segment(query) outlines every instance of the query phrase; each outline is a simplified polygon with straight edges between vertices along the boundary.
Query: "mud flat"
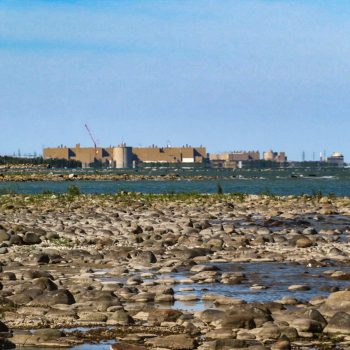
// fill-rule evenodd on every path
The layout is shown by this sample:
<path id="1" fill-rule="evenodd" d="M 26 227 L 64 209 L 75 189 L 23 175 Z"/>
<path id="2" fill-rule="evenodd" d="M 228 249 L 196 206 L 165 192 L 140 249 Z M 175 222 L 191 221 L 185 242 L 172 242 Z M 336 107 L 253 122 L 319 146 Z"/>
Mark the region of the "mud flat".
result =
<path id="1" fill-rule="evenodd" d="M 115 342 L 114 350 L 170 349 L 175 350 L 198 349 L 321 349 L 350 349 L 350 198 L 311 196 L 291 197 L 231 195 L 139 195 L 135 194 L 101 195 L 0 195 L 0 305 L 1 309 L 0 344 L 1 348 L 22 347 L 76 347 L 82 349 L 82 344 L 94 343 L 107 348 Z"/>

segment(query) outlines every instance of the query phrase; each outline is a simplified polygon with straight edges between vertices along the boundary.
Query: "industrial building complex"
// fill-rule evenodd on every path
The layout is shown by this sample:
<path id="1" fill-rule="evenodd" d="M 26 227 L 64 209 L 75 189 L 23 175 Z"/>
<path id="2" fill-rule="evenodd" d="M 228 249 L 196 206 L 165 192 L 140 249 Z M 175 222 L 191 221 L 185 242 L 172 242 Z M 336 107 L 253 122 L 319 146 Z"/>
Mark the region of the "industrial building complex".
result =
<path id="1" fill-rule="evenodd" d="M 57 159 L 76 160 L 81 162 L 84 167 L 88 167 L 95 163 L 99 163 L 105 166 L 120 168 L 126 168 L 135 167 L 143 163 L 202 163 L 206 161 L 207 155 L 205 147 L 193 147 L 189 146 L 177 147 L 158 147 L 154 146 L 148 147 L 129 147 L 124 144 L 114 147 L 81 147 L 79 143 L 74 147 L 66 147 L 62 146 L 55 148 L 44 148 L 43 155 L 45 159 Z"/>
<path id="2" fill-rule="evenodd" d="M 202 146 L 198 147 L 187 146 L 175 147 L 168 146 L 164 147 L 158 147 L 154 145 L 147 147 L 131 147 L 123 144 L 113 147 L 93 147 L 82 147 L 78 144 L 74 147 L 67 147 L 62 145 L 55 148 L 44 148 L 43 153 L 44 160 L 62 159 L 68 161 L 79 161 L 84 168 L 89 167 L 98 166 L 123 169 L 124 168 L 135 168 L 141 166 L 151 166 L 155 164 L 169 164 L 186 166 L 192 164 L 200 165 L 201 164 L 217 168 L 240 168 L 244 167 L 261 168 L 294 166 L 299 162 L 287 162 L 287 157 L 285 152 L 275 152 L 271 150 L 264 152 L 262 158 L 259 151 L 235 151 L 212 154 L 208 154 L 206 148 Z M 335 152 L 330 157 L 326 158 L 319 162 L 313 162 L 323 166 L 336 166 L 340 167 L 344 166 L 344 157 L 340 152 Z"/>

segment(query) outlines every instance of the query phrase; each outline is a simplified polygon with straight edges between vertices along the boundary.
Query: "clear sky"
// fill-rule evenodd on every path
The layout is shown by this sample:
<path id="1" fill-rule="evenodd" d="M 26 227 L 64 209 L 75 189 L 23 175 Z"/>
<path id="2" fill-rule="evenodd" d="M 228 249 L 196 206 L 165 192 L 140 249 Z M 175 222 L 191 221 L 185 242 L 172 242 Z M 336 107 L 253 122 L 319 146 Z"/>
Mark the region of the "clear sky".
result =
<path id="1" fill-rule="evenodd" d="M 209 152 L 249 149 L 286 151 L 290 159 L 300 160 L 303 149 L 307 158 L 312 159 L 312 153 L 342 151 L 348 161 L 350 156 L 350 1 L 346 0 L 153 0 L 84 0 L 78 1 L 70 0 L 1 0 L 0 6 L 0 154 L 11 154 L 16 151 L 41 153 L 43 146 L 74 145 L 79 142 L 86 147 L 92 144 L 83 124 L 87 123 L 101 146 L 115 145 L 123 141 L 132 146 L 164 145 L 169 142 L 174 146 L 186 144 L 207 146 Z"/>

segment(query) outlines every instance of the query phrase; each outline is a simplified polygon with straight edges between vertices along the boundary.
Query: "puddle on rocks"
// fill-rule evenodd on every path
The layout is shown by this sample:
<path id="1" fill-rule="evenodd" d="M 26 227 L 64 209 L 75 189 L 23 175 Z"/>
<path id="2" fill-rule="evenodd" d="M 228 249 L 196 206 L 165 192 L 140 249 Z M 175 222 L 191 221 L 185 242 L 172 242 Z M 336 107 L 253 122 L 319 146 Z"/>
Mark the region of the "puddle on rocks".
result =
<path id="1" fill-rule="evenodd" d="M 171 286 L 174 289 L 175 297 L 181 295 L 196 295 L 199 301 L 176 301 L 172 304 L 157 304 L 156 306 L 162 308 L 167 308 L 171 307 L 176 309 L 196 311 L 215 306 L 212 303 L 203 301 L 202 298 L 205 294 L 216 294 L 243 300 L 250 302 L 266 302 L 279 300 L 286 296 L 293 297 L 300 300 L 309 300 L 317 296 L 328 296 L 332 288 L 344 289 L 350 286 L 350 281 L 337 280 L 323 273 L 326 271 L 335 270 L 340 270 L 346 272 L 350 272 L 350 266 L 330 267 L 320 267 L 310 268 L 300 264 L 268 262 L 259 262 L 255 263 L 216 263 L 212 264 L 219 268 L 221 273 L 228 272 L 243 272 L 247 279 L 240 284 L 233 285 L 218 283 L 182 283 L 182 281 L 191 277 L 194 273 L 187 271 L 165 274 L 154 274 L 154 278 L 150 279 L 144 279 L 144 281 L 150 281 L 165 279 L 175 279 L 177 283 Z M 105 282 L 125 282 L 124 278 L 109 277 L 105 276 L 98 279 Z M 289 291 L 288 287 L 292 285 L 305 285 L 309 287 L 309 290 L 297 291 Z M 267 289 L 250 289 L 254 284 L 265 287 Z M 139 273 L 153 272 L 149 270 L 145 270 Z M 188 291 L 180 291 L 184 288 L 188 288 Z"/>

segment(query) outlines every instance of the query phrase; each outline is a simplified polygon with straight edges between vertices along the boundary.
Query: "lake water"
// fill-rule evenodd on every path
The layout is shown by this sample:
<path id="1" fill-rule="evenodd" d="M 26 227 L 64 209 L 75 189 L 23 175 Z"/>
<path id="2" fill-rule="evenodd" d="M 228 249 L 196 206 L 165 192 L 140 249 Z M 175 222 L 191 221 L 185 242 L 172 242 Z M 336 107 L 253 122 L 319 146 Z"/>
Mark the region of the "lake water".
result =
<path id="1" fill-rule="evenodd" d="M 267 175 L 261 178 L 256 178 L 250 177 L 229 179 L 185 180 L 184 179 L 171 181 L 151 180 L 129 181 L 83 181 L 77 180 L 73 182 L 69 181 L 56 182 L 52 181 L 26 182 L 0 182 L 0 193 L 13 192 L 21 194 L 39 194 L 45 191 L 50 191 L 59 193 L 63 193 L 67 191 L 68 187 L 74 184 L 84 193 L 107 193 L 112 194 L 121 191 L 149 193 L 157 194 L 164 193 L 179 193 L 183 192 L 210 193 L 216 193 L 218 182 L 222 188 L 224 193 L 245 193 L 252 194 L 271 193 L 277 195 L 289 195 L 312 194 L 319 192 L 325 194 L 333 194 L 339 196 L 350 196 L 350 172 L 348 177 L 307 177 L 297 178 L 269 176 Z"/>

